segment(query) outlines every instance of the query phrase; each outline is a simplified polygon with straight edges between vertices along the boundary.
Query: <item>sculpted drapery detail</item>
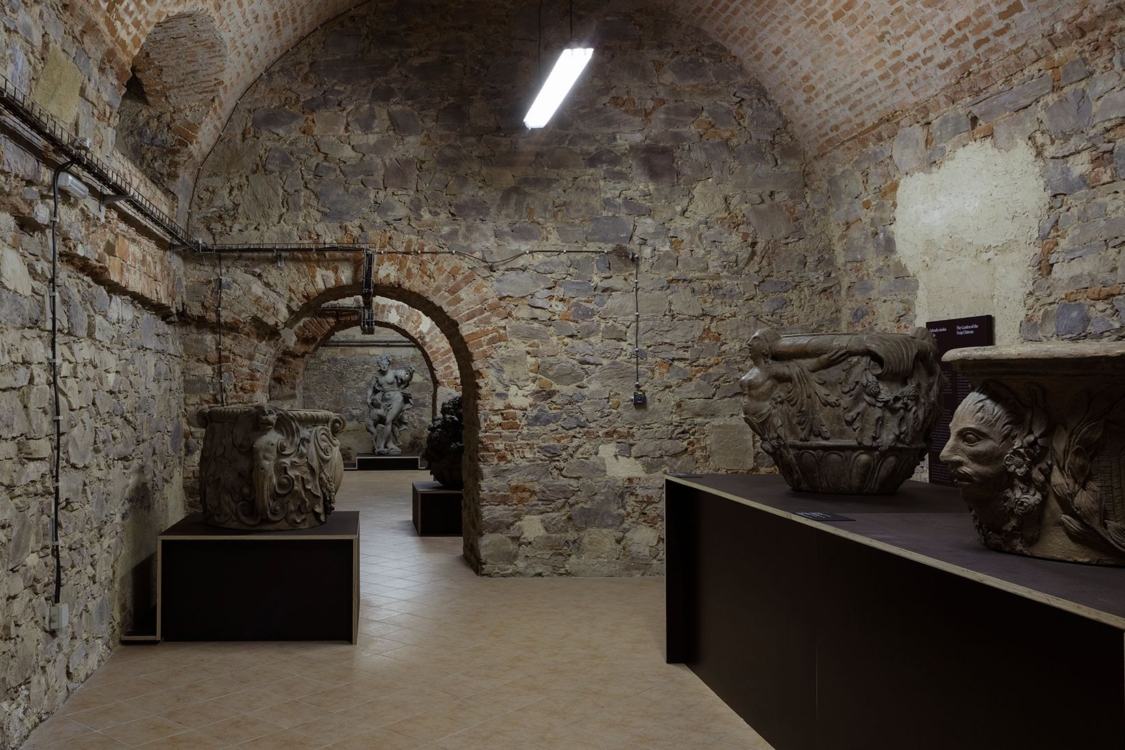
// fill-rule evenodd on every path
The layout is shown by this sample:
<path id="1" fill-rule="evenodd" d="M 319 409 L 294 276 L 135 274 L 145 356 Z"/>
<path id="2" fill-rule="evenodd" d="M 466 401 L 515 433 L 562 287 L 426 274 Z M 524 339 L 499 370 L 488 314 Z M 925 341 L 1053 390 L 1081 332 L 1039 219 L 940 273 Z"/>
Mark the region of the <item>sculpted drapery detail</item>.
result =
<path id="1" fill-rule="evenodd" d="M 343 478 L 343 464 L 337 437 L 345 424 L 342 417 L 326 411 L 290 410 L 266 405 L 218 407 L 209 410 L 201 417 L 206 429 L 200 465 L 200 498 L 205 520 L 210 524 L 227 528 L 262 531 L 316 527 L 324 523 L 334 507 L 335 496 Z"/>
<path id="2" fill-rule="evenodd" d="M 891 494 L 908 478 L 923 455 L 938 414 L 938 397 L 941 385 L 936 346 L 925 328 L 910 334 L 834 334 L 782 336 L 772 329 L 761 329 L 749 341 L 752 369 L 740 380 L 744 418 L 790 485 L 799 490 L 869 494 Z"/>

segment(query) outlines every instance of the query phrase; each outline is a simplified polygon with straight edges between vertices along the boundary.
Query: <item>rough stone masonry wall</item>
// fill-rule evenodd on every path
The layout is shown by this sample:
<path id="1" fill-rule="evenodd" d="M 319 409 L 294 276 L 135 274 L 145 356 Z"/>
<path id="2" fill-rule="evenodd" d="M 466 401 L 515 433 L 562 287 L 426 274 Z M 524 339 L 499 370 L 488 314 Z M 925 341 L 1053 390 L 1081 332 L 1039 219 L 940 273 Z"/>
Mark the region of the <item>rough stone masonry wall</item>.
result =
<path id="1" fill-rule="evenodd" d="M 55 579 L 50 540 L 54 430 L 49 359 L 49 166 L 42 161 L 40 147 L 0 124 L 0 684 L 0 749 L 14 748 L 109 656 L 137 609 L 153 602 L 151 561 L 156 533 L 182 514 L 182 387 L 180 343 L 168 321 L 183 304 L 180 264 L 110 208 L 103 216 L 93 198 L 79 203 L 64 196 L 60 226 L 60 284 L 59 339 L 62 418 L 61 537 L 62 601 L 70 606 L 70 625 L 54 633 L 46 628 Z M 93 138 L 95 154 L 109 160 L 117 81 L 98 66 L 99 49 L 83 49 L 57 4 L 17 2 L 0 4 L 0 72 L 75 133 Z"/>
<path id="2" fill-rule="evenodd" d="M 1056 25 L 1049 36 L 1020 50 L 1020 68 L 981 71 L 983 94 L 958 101 L 950 91 L 906 113 L 895 123 L 855 140 L 814 163 L 817 184 L 829 196 L 821 209 L 832 229 L 844 273 L 844 321 L 852 327 L 898 330 L 930 320 L 990 313 L 996 317 L 998 343 L 1081 338 L 1121 338 L 1125 332 L 1125 24 L 1118 5 L 1096 15 L 1087 14 L 1074 23 Z"/>
<path id="3" fill-rule="evenodd" d="M 356 328 L 343 332 L 309 356 L 301 386 L 298 403 L 303 408 L 332 410 L 349 420 L 340 436 L 342 446 L 355 454 L 372 452 L 372 439 L 366 428 L 368 383 L 376 368 L 376 357 L 389 356 L 393 367 L 412 366 L 415 370 L 409 391 L 412 397 L 412 408 L 406 411 L 410 426 L 403 430 L 400 446 L 406 452 L 420 453 L 424 447 L 428 427 L 433 417 L 434 389 L 428 366 L 421 352 L 414 346 L 333 346 L 332 343 L 343 341 L 360 343 L 373 339 L 382 341 L 405 340 L 388 329 L 376 328 L 374 336 L 361 336 Z"/>
<path id="4" fill-rule="evenodd" d="M 777 110 L 729 53 L 697 30 L 626 2 L 592 10 L 579 2 L 577 38 L 596 38 L 595 60 L 549 129 L 528 133 L 520 123 L 537 86 L 535 10 L 516 3 L 372 3 L 316 34 L 276 64 L 245 96 L 202 174 L 193 211 L 200 234 L 225 241 L 364 240 L 385 230 L 441 248 L 499 259 L 526 251 L 601 250 L 605 256 L 532 255 L 480 274 L 503 304 L 507 337 L 496 344 L 480 379 L 481 509 L 480 552 L 488 574 L 658 574 L 663 564 L 662 474 L 666 470 L 739 470 L 754 465 L 750 434 L 739 418 L 736 380 L 745 366 L 745 341 L 760 321 L 810 331 L 838 326 L 833 258 L 806 215 L 802 156 Z M 270 290 L 304 288 L 300 275 L 269 262 L 239 274 L 227 299 L 258 300 L 265 310 L 278 305 Z M 648 409 L 633 409 L 633 251 L 641 257 L 642 381 L 650 396 Z M 546 68 L 557 52 L 566 17 L 548 3 Z M 213 266 L 198 269 L 200 286 L 213 287 Z M 434 260 L 404 259 L 422 269 Z"/>
<path id="5" fill-rule="evenodd" d="M 0 714 L 0 748 L 13 748 L 106 659 L 138 609 L 154 602 L 152 559 L 156 533 L 182 516 L 182 382 L 178 334 L 168 323 L 132 298 L 110 290 L 84 274 L 80 248 L 111 241 L 142 248 L 145 241 L 125 226 L 99 224 L 91 206 L 65 206 L 60 230 L 63 253 L 60 274 L 60 385 L 62 392 L 62 510 L 60 516 L 62 600 L 70 606 L 70 626 L 50 633 L 46 624 L 55 578 L 50 542 L 54 437 L 51 383 L 48 290 L 50 254 L 42 193 L 47 178 L 35 160 L 8 139 L 0 139 L 3 163 L 0 178 L 0 242 L 0 464 Z M 15 163 L 37 173 L 32 181 L 8 171 Z"/>

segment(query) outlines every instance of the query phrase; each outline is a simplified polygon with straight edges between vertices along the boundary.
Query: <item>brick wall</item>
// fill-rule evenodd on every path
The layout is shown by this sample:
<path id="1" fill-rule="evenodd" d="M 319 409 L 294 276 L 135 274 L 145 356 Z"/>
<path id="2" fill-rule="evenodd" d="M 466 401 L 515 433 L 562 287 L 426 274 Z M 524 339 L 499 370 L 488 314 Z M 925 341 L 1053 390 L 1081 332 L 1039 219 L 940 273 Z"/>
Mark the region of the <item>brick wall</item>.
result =
<path id="1" fill-rule="evenodd" d="M 1122 43 L 1125 15 L 1114 6 L 1080 32 L 1074 27 L 1056 26 L 1050 53 L 1001 79 L 998 70 L 966 84 L 978 93 L 948 105 L 941 97 L 907 113 L 888 126 L 825 154 L 812 163 L 812 182 L 824 197 L 821 207 L 844 272 L 844 321 L 849 327 L 900 329 L 925 322 L 917 314 L 920 301 L 930 308 L 940 281 L 924 265 L 947 272 L 955 287 L 948 289 L 946 311 L 967 314 L 995 313 L 1001 342 L 1122 337 L 1125 333 L 1125 144 L 1125 48 Z M 932 203 L 925 211 L 933 217 L 944 207 L 950 208 L 923 259 L 912 243 L 920 196 Z M 1000 209 L 965 238 L 962 229 L 980 218 L 977 209 L 959 201 L 968 194 Z M 1025 177 L 1013 184 L 987 164 L 1018 164 Z M 970 293 L 975 281 L 994 272 L 990 299 Z M 1014 208 L 1006 201 L 1023 193 L 1022 208 Z M 1007 227 L 994 242 L 985 236 L 998 227 Z M 946 185 L 927 195 L 926 183 Z M 962 170 L 963 159 L 975 166 Z"/>
<path id="2" fill-rule="evenodd" d="M 939 111 L 953 102 L 972 97 L 1079 37 L 1097 31 L 1099 14 L 1117 4 L 1109 0 L 1070 0 L 1055 2 L 1028 0 L 983 0 L 979 2 L 894 0 L 693 0 L 679 5 L 743 59 L 750 73 L 758 77 L 793 124 L 800 141 L 813 153 L 820 153 L 897 121 L 900 113 L 922 105 Z"/>

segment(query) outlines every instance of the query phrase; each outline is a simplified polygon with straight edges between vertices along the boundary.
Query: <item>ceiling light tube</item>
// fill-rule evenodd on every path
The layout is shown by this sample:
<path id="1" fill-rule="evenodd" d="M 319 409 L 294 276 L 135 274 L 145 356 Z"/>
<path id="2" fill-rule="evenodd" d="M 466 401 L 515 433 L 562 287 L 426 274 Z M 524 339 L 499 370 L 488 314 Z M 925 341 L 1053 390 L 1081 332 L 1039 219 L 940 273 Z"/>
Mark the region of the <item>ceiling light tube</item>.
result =
<path id="1" fill-rule="evenodd" d="M 524 120 L 525 124 L 529 129 L 542 128 L 548 123 L 555 112 L 565 98 L 592 57 L 593 48 L 568 48 L 563 51 Z"/>

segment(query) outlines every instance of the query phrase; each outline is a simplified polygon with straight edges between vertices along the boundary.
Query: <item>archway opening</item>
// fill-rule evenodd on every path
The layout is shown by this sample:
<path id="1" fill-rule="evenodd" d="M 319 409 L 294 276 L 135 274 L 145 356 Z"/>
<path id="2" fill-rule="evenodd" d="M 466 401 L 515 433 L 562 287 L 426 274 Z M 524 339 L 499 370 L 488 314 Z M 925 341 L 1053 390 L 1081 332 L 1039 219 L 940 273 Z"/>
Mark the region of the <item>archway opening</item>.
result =
<path id="1" fill-rule="evenodd" d="M 417 292 L 396 286 L 375 284 L 376 312 L 383 311 L 382 329 L 393 331 L 417 349 L 429 371 L 433 389 L 433 408 L 439 407 L 444 394 L 461 396 L 464 420 L 462 473 L 464 480 L 462 511 L 463 555 L 474 568 L 479 567 L 479 532 L 481 521 L 479 446 L 481 419 L 478 411 L 479 379 L 470 347 L 454 319 L 443 309 Z M 270 400 L 297 399 L 304 408 L 318 405 L 311 403 L 306 390 L 309 358 L 339 334 L 353 330 L 358 324 L 358 311 L 354 319 L 332 310 L 340 306 L 331 304 L 354 298 L 361 290 L 360 283 L 348 283 L 324 291 L 298 308 L 277 336 L 280 345 L 269 372 Z M 386 314 L 389 309 L 401 315 L 402 309 L 414 311 L 433 326 L 433 336 L 424 337 L 414 328 L 408 329 L 403 321 L 387 323 Z M 362 373 L 364 378 L 370 377 L 370 371 Z"/>

